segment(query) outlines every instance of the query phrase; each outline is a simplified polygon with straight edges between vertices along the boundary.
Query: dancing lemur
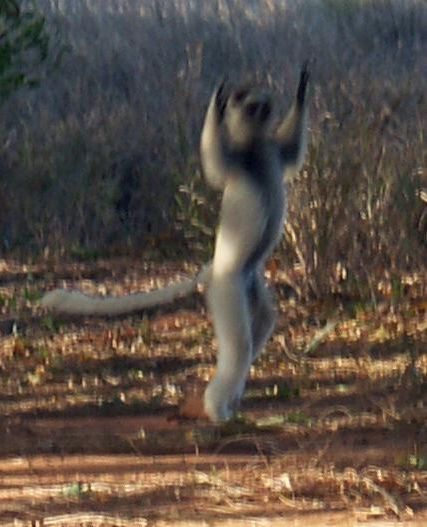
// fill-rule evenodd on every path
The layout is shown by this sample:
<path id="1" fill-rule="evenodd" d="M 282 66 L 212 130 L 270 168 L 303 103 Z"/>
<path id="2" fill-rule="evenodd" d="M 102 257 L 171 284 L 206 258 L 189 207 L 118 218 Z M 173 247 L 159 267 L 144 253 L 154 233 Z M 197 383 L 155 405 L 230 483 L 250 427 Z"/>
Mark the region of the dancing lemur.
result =
<path id="1" fill-rule="evenodd" d="M 223 192 L 219 224 L 212 263 L 206 265 L 196 277 L 159 290 L 117 297 L 91 297 L 77 291 L 55 290 L 46 294 L 41 304 L 53 310 L 72 314 L 101 315 L 123 314 L 168 302 L 193 292 L 200 282 L 208 285 L 208 305 L 212 315 L 219 348 L 216 374 L 206 389 L 204 400 L 205 411 L 212 421 L 221 421 L 230 418 L 240 402 L 251 363 L 262 350 L 274 328 L 275 312 L 270 294 L 264 281 L 264 264 L 280 237 L 286 207 L 284 181 L 289 172 L 300 169 L 306 151 L 307 119 L 306 91 L 309 75 L 305 64 L 301 71 L 295 100 L 287 116 L 274 132 L 271 131 L 272 105 L 269 98 L 253 88 L 226 89 L 223 82 L 212 95 L 205 118 L 201 139 L 201 160 L 206 179 L 210 185 Z"/>
<path id="2" fill-rule="evenodd" d="M 237 89 L 226 96 L 223 84 L 212 96 L 205 120 L 201 141 L 201 158 L 206 178 L 211 185 L 223 191 L 223 195 L 211 275 L 208 287 L 208 304 L 212 315 L 219 348 L 216 374 L 207 387 L 204 399 L 205 411 L 214 422 L 228 419 L 234 412 L 241 398 L 250 366 L 262 350 L 274 327 L 275 311 L 264 278 L 265 259 L 270 255 L 280 236 L 285 212 L 284 171 L 299 168 L 305 152 L 306 112 L 305 97 L 308 78 L 307 68 L 303 67 L 295 102 L 289 114 L 274 134 L 269 133 L 272 111 L 270 99 L 252 89 Z"/>

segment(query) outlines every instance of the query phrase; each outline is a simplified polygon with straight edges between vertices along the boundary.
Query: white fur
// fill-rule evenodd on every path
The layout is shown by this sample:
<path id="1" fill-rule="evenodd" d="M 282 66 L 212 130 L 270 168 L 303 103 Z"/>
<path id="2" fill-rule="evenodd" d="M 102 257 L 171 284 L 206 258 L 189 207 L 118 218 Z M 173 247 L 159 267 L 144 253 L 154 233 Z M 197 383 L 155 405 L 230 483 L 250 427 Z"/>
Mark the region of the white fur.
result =
<path id="1" fill-rule="evenodd" d="M 217 233 L 213 263 L 213 277 L 241 271 L 242 266 L 246 263 L 251 253 L 261 239 L 266 227 L 266 212 L 263 207 L 259 193 L 254 185 L 242 174 L 237 174 L 229 182 L 224 191 L 221 213 L 222 217 Z"/>
<path id="2" fill-rule="evenodd" d="M 201 140 L 201 156 L 206 180 L 215 188 L 224 190 L 208 295 L 208 304 L 212 315 L 218 346 L 217 369 L 204 394 L 204 410 L 213 422 L 225 421 L 234 415 L 243 394 L 251 363 L 261 352 L 272 332 L 275 324 L 275 312 L 270 295 L 265 285 L 263 275 L 264 261 L 278 241 L 285 212 L 284 176 L 298 169 L 305 152 L 306 111 L 295 104 L 273 138 L 269 136 L 268 122 L 262 118 L 262 111 L 251 111 L 258 102 L 256 97 L 241 95 L 228 99 L 222 119 L 220 113 L 224 92 L 222 87 L 212 97 L 206 115 Z M 300 83 L 305 80 L 302 71 Z"/>
<path id="3" fill-rule="evenodd" d="M 109 316 L 116 315 L 120 315 L 171 302 L 177 298 L 185 296 L 194 292 L 199 284 L 202 285 L 209 279 L 211 271 L 211 266 L 207 263 L 196 277 L 173 284 L 157 290 L 118 297 L 98 297 L 86 295 L 78 291 L 74 290 L 57 289 L 47 293 L 43 297 L 41 301 L 41 305 L 46 308 L 55 311 L 67 314 L 80 315 L 105 315 Z"/>
<path id="4" fill-rule="evenodd" d="M 226 186 L 223 198 L 221 223 L 217 235 L 212 273 L 208 296 L 209 307 L 212 314 L 219 349 L 216 374 L 206 390 L 204 399 L 205 411 L 213 422 L 226 420 L 232 416 L 241 398 L 253 356 L 253 347 L 250 311 L 241 267 L 248 259 L 262 237 L 266 224 L 265 219 L 266 215 L 256 188 L 244 177 L 235 178 Z"/>

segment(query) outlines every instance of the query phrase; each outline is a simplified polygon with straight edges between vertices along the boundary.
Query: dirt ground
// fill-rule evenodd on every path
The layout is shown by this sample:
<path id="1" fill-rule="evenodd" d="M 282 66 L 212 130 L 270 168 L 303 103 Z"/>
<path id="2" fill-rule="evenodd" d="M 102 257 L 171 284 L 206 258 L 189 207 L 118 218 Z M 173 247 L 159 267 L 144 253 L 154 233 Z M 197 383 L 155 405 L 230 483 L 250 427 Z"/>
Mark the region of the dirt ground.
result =
<path id="1" fill-rule="evenodd" d="M 0 525 L 93 525 L 130 526 L 191 525 L 280 526 L 427 525 L 427 314 L 426 277 L 409 276 L 400 296 L 389 294 L 384 286 L 378 285 L 378 302 L 372 304 L 336 298 L 300 303 L 285 285 L 280 272 L 274 272 L 280 314 L 277 330 L 265 353 L 253 367 L 239 419 L 218 427 L 201 418 L 199 399 L 215 365 L 215 344 L 201 294 L 175 302 L 173 306 L 117 319 L 53 317 L 37 305 L 42 291 L 59 286 L 76 287 L 88 293 L 122 294 L 155 287 L 195 271 L 193 265 L 131 262 L 118 259 L 90 264 L 25 266 L 0 260 Z"/>

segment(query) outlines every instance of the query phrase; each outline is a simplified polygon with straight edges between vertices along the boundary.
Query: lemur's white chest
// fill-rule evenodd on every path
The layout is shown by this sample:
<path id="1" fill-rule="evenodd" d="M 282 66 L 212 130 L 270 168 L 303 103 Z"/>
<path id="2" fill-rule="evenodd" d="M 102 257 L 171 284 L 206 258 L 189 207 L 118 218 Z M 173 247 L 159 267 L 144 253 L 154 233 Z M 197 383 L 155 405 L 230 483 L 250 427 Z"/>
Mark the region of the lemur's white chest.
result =
<path id="1" fill-rule="evenodd" d="M 223 195 L 220 224 L 217 233 L 213 266 L 214 275 L 235 272 L 239 273 L 258 249 L 263 253 L 271 250 L 277 242 L 282 228 L 283 218 L 285 211 L 285 194 L 283 186 L 278 184 L 271 195 L 261 191 L 259 185 L 247 177 L 229 177 Z"/>

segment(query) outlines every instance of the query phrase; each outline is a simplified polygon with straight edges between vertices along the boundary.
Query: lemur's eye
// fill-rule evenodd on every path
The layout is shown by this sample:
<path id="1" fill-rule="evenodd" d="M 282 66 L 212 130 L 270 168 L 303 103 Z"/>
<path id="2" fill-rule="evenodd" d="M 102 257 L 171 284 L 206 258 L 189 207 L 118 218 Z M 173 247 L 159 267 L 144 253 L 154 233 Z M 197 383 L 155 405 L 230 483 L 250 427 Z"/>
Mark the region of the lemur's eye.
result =
<path id="1" fill-rule="evenodd" d="M 267 120 L 270 116 L 272 110 L 271 105 L 269 102 L 266 102 L 261 105 L 260 115 L 260 119 L 262 122 L 267 121 Z"/>
<path id="2" fill-rule="evenodd" d="M 249 90 L 247 89 L 239 89 L 241 90 L 237 90 L 234 94 L 234 100 L 239 103 L 240 102 L 241 102 L 248 96 L 249 92 Z"/>
<path id="3" fill-rule="evenodd" d="M 251 118 L 256 117 L 261 122 L 265 122 L 269 117 L 271 113 L 271 106 L 269 102 L 253 102 L 246 105 L 245 108 L 246 115 Z"/>
<path id="4" fill-rule="evenodd" d="M 255 102 L 251 103 L 250 103 L 247 105 L 245 107 L 246 114 L 250 117 L 252 117 L 256 115 L 261 106 L 259 103 Z"/>

